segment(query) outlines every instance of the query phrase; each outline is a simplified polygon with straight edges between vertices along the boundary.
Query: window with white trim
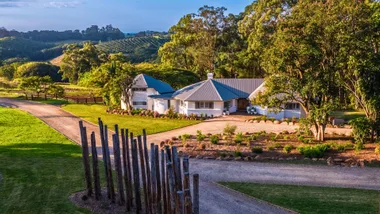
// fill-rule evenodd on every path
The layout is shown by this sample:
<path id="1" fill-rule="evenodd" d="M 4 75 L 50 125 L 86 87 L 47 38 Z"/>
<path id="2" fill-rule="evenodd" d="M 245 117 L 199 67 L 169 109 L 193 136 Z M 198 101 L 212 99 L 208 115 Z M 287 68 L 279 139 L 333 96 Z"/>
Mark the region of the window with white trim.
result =
<path id="1" fill-rule="evenodd" d="M 132 88 L 132 91 L 143 91 L 143 92 L 147 91 L 147 88 Z"/>
<path id="2" fill-rule="evenodd" d="M 285 109 L 290 110 L 296 110 L 300 109 L 300 104 L 298 103 L 286 103 L 285 105 Z"/>
<path id="3" fill-rule="evenodd" d="M 136 101 L 138 102 L 133 102 L 133 105 L 147 105 L 147 102 L 142 101 L 140 102 Z"/>
<path id="4" fill-rule="evenodd" d="M 195 109 L 214 109 L 214 102 L 195 102 Z"/>

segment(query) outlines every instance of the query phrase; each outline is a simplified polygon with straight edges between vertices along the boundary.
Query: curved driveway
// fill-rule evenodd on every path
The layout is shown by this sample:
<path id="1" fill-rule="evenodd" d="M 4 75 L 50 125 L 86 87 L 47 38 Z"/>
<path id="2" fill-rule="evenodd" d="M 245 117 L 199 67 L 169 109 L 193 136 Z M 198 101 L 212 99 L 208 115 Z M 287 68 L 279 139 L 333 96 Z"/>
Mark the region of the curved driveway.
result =
<path id="1" fill-rule="evenodd" d="M 216 185 L 215 182 L 220 181 L 236 181 L 296 184 L 347 187 L 374 189 L 380 190 L 380 170 L 377 168 L 350 168 L 304 165 L 276 164 L 249 162 L 230 162 L 211 160 L 205 160 L 191 159 L 191 172 L 200 174 L 201 181 L 200 185 L 201 209 L 201 213 L 236 213 L 287 213 L 287 211 L 281 209 L 234 192 Z M 0 98 L 0 105 L 7 106 L 12 106 L 26 111 L 42 120 L 50 126 L 66 136 L 73 141 L 79 143 L 80 139 L 78 131 L 78 124 L 79 118 L 70 114 L 55 106 L 47 105 L 33 102 L 23 101 L 5 98 Z M 211 121 L 180 129 L 148 136 L 150 142 L 159 142 L 171 136 L 177 136 L 181 133 L 195 133 L 197 129 L 206 132 L 217 133 L 221 132 L 222 127 L 228 122 L 224 121 Z M 242 132 L 247 126 L 251 131 L 266 130 L 271 130 L 274 126 L 267 124 L 249 124 L 241 122 L 230 121 L 230 123 L 237 124 Z M 98 132 L 98 128 L 93 124 L 85 122 L 85 126 L 87 126 L 88 133 L 92 131 Z M 284 126 L 285 127 L 293 129 L 292 127 Z"/>

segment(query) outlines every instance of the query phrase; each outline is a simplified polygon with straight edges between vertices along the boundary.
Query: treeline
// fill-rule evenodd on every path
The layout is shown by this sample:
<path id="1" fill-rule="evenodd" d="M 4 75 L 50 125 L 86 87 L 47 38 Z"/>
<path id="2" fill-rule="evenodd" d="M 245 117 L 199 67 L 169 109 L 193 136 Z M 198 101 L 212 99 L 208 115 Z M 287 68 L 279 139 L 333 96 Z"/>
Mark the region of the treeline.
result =
<path id="1" fill-rule="evenodd" d="M 364 139 L 370 136 L 372 141 L 376 136 L 380 137 L 380 2 L 375 0 L 358 1 L 352 0 L 267 0 L 265 1 L 255 1 L 246 7 L 245 11 L 237 15 L 226 13 L 226 8 L 203 6 L 197 13 L 184 15 L 178 23 L 170 28 L 171 41 L 160 48 L 159 54 L 164 65 L 193 71 L 201 77 L 206 79 L 206 73 L 213 72 L 218 77 L 265 77 L 265 90 L 254 102 L 259 105 L 271 106 L 273 111 L 281 110 L 286 102 L 298 102 L 307 115 L 302 121 L 302 128 L 313 130 L 316 139 L 323 141 L 326 126 L 330 121 L 331 112 L 344 107 L 344 103 L 350 103 L 352 107 L 364 110 L 366 117 L 352 122 L 355 139 L 358 143 L 357 148 L 363 147 Z"/>
<path id="2" fill-rule="evenodd" d="M 0 38 L 9 37 L 14 37 L 43 42 L 55 42 L 71 40 L 78 40 L 101 41 L 108 41 L 122 39 L 126 36 L 118 28 L 114 28 L 111 24 L 101 28 L 96 25 L 93 25 L 82 31 L 78 30 L 55 31 L 53 30 L 43 30 L 39 31 L 37 30 L 25 32 L 21 32 L 14 30 L 8 30 L 4 28 L 0 28 Z"/>

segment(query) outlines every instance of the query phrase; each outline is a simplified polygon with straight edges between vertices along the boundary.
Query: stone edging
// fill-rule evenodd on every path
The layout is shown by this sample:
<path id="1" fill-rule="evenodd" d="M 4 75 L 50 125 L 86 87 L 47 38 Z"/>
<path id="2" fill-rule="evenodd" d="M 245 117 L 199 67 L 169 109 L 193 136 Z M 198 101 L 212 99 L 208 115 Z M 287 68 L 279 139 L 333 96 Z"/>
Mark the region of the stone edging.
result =
<path id="1" fill-rule="evenodd" d="M 233 189 L 223 185 L 216 182 L 211 182 L 213 183 L 220 187 L 228 190 L 240 195 L 242 195 L 246 197 L 248 197 L 260 203 L 272 206 L 285 211 L 293 214 L 297 214 L 298 213 L 294 211 L 287 208 L 282 207 L 278 205 L 268 202 L 246 194 Z"/>

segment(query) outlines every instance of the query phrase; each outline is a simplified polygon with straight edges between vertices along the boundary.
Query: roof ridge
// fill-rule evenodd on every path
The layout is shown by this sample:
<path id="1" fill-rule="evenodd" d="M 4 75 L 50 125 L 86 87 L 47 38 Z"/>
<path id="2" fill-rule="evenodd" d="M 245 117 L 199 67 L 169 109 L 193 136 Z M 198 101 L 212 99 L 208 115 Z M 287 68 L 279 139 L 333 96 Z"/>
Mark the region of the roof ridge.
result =
<path id="1" fill-rule="evenodd" d="M 238 95 L 226 87 L 225 88 L 224 84 L 216 81 L 219 85 L 233 94 L 239 97 Z M 219 94 L 219 93 L 218 92 L 218 94 Z"/>
<path id="2" fill-rule="evenodd" d="M 222 97 L 221 96 L 214 83 L 214 82 L 216 82 L 211 79 L 212 86 L 213 86 L 217 93 L 221 101 L 222 100 L 223 101 Z"/>
<path id="3" fill-rule="evenodd" d="M 200 86 L 199 86 L 197 90 L 195 90 L 191 93 L 184 99 L 182 100 L 186 100 L 197 91 L 202 87 L 204 86 L 207 81 L 208 83 L 208 80 L 204 81 L 203 82 Z"/>

